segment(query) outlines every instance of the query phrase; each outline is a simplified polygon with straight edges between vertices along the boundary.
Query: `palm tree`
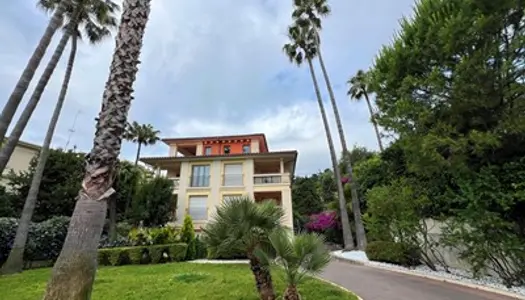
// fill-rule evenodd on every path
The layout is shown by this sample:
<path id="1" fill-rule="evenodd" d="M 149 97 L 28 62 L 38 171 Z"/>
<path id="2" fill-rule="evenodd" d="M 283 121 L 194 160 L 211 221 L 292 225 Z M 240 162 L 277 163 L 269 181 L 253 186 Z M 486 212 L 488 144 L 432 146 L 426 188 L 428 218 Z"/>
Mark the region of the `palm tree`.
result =
<path id="1" fill-rule="evenodd" d="M 18 107 L 19 106 L 26 91 L 39 65 L 55 33 L 61 25 L 63 21 L 63 12 L 65 11 L 66 7 L 70 0 L 63 0 L 55 11 L 46 28 L 37 46 L 27 64 L 16 85 L 2 111 L 0 118 L 0 139 L 3 140 L 6 135 L 8 127 L 9 127 Z"/>
<path id="2" fill-rule="evenodd" d="M 284 269 L 286 278 L 287 287 L 284 293 L 284 300 L 301 300 L 297 287 L 304 280 L 307 275 L 314 275 L 318 274 L 327 266 L 330 261 L 330 255 L 324 244 L 325 241 L 323 237 L 315 233 L 301 233 L 294 236 L 291 231 L 284 229 L 278 229 L 271 233 L 269 237 L 270 243 L 272 247 L 271 252 L 266 252 L 261 250 L 256 253 L 263 264 L 268 264 L 272 263 L 277 265 Z"/>
<path id="3" fill-rule="evenodd" d="M 211 256 L 215 257 L 223 255 L 230 255 L 236 253 L 245 253 L 249 259 L 251 270 L 255 278 L 256 286 L 262 300 L 276 300 L 272 279 L 268 265 L 262 263 L 256 255 L 257 249 L 261 247 L 266 248 L 270 245 L 268 237 L 271 232 L 281 226 L 281 220 L 284 215 L 284 211 L 272 201 L 267 201 L 257 204 L 251 199 L 244 197 L 240 197 L 227 202 L 217 209 L 217 212 L 203 230 L 204 234 L 203 238 L 208 247 Z"/>
<path id="4" fill-rule="evenodd" d="M 343 235 L 345 249 L 349 250 L 354 248 L 354 244 L 352 232 L 350 226 L 344 191 L 341 179 L 341 174 L 337 164 L 337 158 L 327 118 L 312 61 L 317 54 L 317 49 L 312 32 L 306 28 L 298 26 L 290 26 L 288 36 L 291 41 L 282 48 L 292 63 L 301 66 L 305 59 L 308 63 L 309 68 L 312 79 L 325 131 L 333 169 L 337 186 L 339 205 L 340 206 Z"/>
<path id="5" fill-rule="evenodd" d="M 350 87 L 347 93 L 350 97 L 356 101 L 360 101 L 364 97 L 368 107 L 371 118 L 371 121 L 374 127 L 375 132 L 378 143 L 379 148 L 382 153 L 384 149 L 373 109 L 368 95 L 369 90 L 368 83 L 368 77 L 367 73 L 362 70 L 358 70 L 356 74 L 347 82 Z"/>
<path id="6" fill-rule="evenodd" d="M 142 145 L 146 146 L 150 145 L 154 145 L 156 142 L 160 140 L 159 136 L 160 131 L 154 129 L 151 124 L 140 124 L 134 120 L 132 123 L 129 123 L 126 131 L 123 138 L 134 143 L 138 143 L 135 161 L 135 165 L 137 166 L 140 155 Z"/>
<path id="7" fill-rule="evenodd" d="M 14 127 L 6 143 L 2 148 L 0 152 L 0 175 L 4 170 L 16 146 L 40 99 L 60 59 L 71 36 L 75 33 L 77 18 L 79 17 L 81 5 L 79 5 L 77 0 L 72 0 L 66 3 L 66 12 L 68 9 L 74 9 L 73 15 L 64 32 L 49 62 L 41 76 L 37 85 L 32 95 Z M 41 3 L 47 2 L 46 0 Z M 45 10 L 47 8 L 43 6 Z"/>
<path id="8" fill-rule="evenodd" d="M 43 299 L 48 300 L 64 299 L 79 300 L 85 300 L 90 299 L 92 287 L 95 277 L 97 265 L 97 250 L 104 223 L 107 210 L 107 200 L 114 191 L 112 187 L 115 176 L 115 169 L 122 144 L 122 136 L 126 128 L 128 111 L 131 105 L 133 85 L 138 70 L 139 58 L 142 46 L 144 33 L 150 10 L 150 0 L 125 0 L 114 53 L 99 115 L 92 150 L 86 157 L 86 172 L 62 250 L 56 262 Z"/>
<path id="9" fill-rule="evenodd" d="M 324 62 L 321 52 L 319 30 L 321 30 L 321 18 L 328 15 L 331 10 L 325 0 L 294 0 L 294 9 L 292 16 L 297 26 L 301 27 L 312 32 L 313 39 L 316 49 L 316 55 L 319 61 L 333 110 L 336 123 L 342 148 L 343 158 L 346 163 L 346 171 L 350 179 L 350 183 L 352 203 L 352 208 L 356 230 L 356 237 L 358 249 L 363 250 L 367 247 L 366 234 L 362 217 L 359 198 L 358 197 L 356 180 L 354 176 L 344 132 L 341 119 L 330 80 Z"/>
<path id="10" fill-rule="evenodd" d="M 77 40 L 83 32 L 92 44 L 99 42 L 110 34 L 110 28 L 116 27 L 116 19 L 112 14 L 119 9 L 117 5 L 112 2 L 106 2 L 99 0 L 84 0 L 77 5 L 82 5 L 82 12 L 74 25 L 77 28 L 71 37 L 71 47 L 70 54 L 61 90 L 45 137 L 44 142 L 39 154 L 38 161 L 27 198 L 26 199 L 13 245 L 8 258 L 0 271 L 3 274 L 10 274 L 22 271 L 23 263 L 23 256 L 28 235 L 29 227 L 37 199 L 39 189 L 49 152 L 51 142 L 66 96 L 68 87 L 72 72 L 77 50 Z M 47 9 L 55 9 L 57 5 L 56 0 L 44 0 L 40 3 Z M 69 22 L 72 22 L 71 14 L 73 13 L 73 8 L 69 6 L 70 10 L 65 12 L 69 15 Z"/>

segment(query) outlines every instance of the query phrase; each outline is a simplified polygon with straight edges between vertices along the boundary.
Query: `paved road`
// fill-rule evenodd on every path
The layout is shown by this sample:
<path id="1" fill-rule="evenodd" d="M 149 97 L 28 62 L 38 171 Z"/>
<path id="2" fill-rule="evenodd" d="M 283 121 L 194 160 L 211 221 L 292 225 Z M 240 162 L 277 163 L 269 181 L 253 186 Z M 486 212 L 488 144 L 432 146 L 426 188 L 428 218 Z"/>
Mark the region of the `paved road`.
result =
<path id="1" fill-rule="evenodd" d="M 321 277 L 344 287 L 356 293 L 365 300 L 517 300 L 512 298 L 446 283 L 403 274 L 333 260 L 325 270 Z"/>

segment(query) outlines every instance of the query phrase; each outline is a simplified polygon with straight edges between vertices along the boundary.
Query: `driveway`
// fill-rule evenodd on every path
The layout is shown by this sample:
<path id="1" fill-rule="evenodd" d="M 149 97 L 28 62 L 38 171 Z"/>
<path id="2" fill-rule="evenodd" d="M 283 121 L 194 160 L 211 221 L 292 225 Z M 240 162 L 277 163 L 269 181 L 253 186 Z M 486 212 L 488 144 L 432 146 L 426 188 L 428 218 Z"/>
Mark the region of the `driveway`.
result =
<path id="1" fill-rule="evenodd" d="M 352 264 L 335 260 L 332 261 L 321 276 L 323 278 L 346 288 L 354 292 L 365 300 L 405 300 L 409 299 L 418 300 L 516 300 L 516 299 L 448 283 L 397 273 L 365 266 Z"/>

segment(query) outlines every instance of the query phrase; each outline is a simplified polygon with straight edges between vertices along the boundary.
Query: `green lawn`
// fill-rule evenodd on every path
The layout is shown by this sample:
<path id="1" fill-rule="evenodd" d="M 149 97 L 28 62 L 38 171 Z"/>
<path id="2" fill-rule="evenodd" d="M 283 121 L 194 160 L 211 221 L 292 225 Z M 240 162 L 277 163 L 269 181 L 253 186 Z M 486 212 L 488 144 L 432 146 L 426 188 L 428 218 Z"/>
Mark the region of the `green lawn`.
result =
<path id="1" fill-rule="evenodd" d="M 219 300 L 223 299 L 250 300 L 258 300 L 253 278 L 248 265 L 218 265 L 206 264 L 174 263 L 172 264 L 111 267 L 103 267 L 99 269 L 96 279 L 92 300 L 140 300 L 144 299 L 167 300 L 182 300 L 207 299 Z M 0 277 L 0 291 L 2 291 L 2 300 L 40 300 L 50 273 L 50 269 L 38 269 L 11 276 Z M 356 300 L 357 298 L 331 285 L 315 279 L 309 279 L 299 287 L 304 300 Z M 273 274 L 276 290 L 280 295 L 285 288 L 280 270 L 275 270 Z"/>

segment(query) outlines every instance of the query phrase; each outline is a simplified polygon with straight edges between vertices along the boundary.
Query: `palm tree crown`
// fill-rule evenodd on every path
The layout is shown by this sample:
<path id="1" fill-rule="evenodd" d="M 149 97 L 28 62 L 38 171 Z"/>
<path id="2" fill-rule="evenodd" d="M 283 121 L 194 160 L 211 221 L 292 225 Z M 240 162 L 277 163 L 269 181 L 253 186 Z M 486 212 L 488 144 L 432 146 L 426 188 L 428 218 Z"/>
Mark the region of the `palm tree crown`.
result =
<path id="1" fill-rule="evenodd" d="M 124 135 L 124 138 L 134 143 L 139 143 L 145 145 L 152 145 L 156 143 L 160 138 L 157 136 L 160 134 L 160 130 L 155 130 L 151 124 L 140 124 L 134 120 L 133 122 L 128 124 L 127 129 Z"/>
<path id="2" fill-rule="evenodd" d="M 212 219 L 203 230 L 205 234 L 205 239 L 209 247 L 210 254 L 214 256 L 229 255 L 233 253 L 243 252 L 248 254 L 254 251 L 256 247 L 269 243 L 268 237 L 271 232 L 281 226 L 281 220 L 285 214 L 282 208 L 276 205 L 271 201 L 266 201 L 257 204 L 247 197 L 240 197 L 229 201 L 220 206 Z"/>
<path id="3" fill-rule="evenodd" d="M 204 240 L 208 246 L 210 256 L 215 257 L 243 253 L 248 257 L 250 263 L 250 267 L 255 279 L 256 287 L 262 300 L 276 300 L 275 295 L 272 278 L 267 264 L 263 264 L 255 254 L 258 249 L 271 249 L 269 235 L 281 226 L 281 220 L 284 215 L 284 211 L 272 201 L 267 201 L 260 203 L 256 203 L 252 200 L 246 197 L 240 197 L 227 202 L 217 209 L 217 211 L 210 221 L 203 230 L 204 234 Z"/>
<path id="4" fill-rule="evenodd" d="M 291 63 L 301 66 L 305 59 L 310 60 L 316 57 L 317 53 L 317 49 L 314 38 L 314 32 L 308 28 L 299 26 L 296 24 L 288 27 L 288 37 L 290 42 L 284 45 L 283 50 L 289 59 Z"/>
<path id="5" fill-rule="evenodd" d="M 72 22 L 76 22 L 76 28 L 73 36 L 79 39 L 87 38 L 90 43 L 95 44 L 101 41 L 102 39 L 111 35 L 111 30 L 117 28 L 117 19 L 114 15 L 120 11 L 119 5 L 110 0 L 72 0 L 68 2 L 64 15 L 64 28 L 67 28 Z M 54 11 L 62 0 L 40 0 L 38 4 L 41 8 L 47 11 Z"/>
<path id="6" fill-rule="evenodd" d="M 308 274 L 314 275 L 319 273 L 323 268 L 327 266 L 330 261 L 330 255 L 325 246 L 323 237 L 315 233 L 301 233 L 294 236 L 291 231 L 284 229 L 278 229 L 271 233 L 269 237 L 274 253 L 268 253 L 260 250 L 256 253 L 263 263 L 274 263 L 283 267 L 286 275 L 287 284 L 295 286 L 299 284 Z"/>
<path id="7" fill-rule="evenodd" d="M 351 98 L 357 100 L 361 100 L 368 92 L 367 73 L 362 70 L 358 70 L 355 76 L 354 76 L 346 82 L 349 84 L 349 89 L 347 93 Z"/>
<path id="8" fill-rule="evenodd" d="M 160 131 L 154 129 L 151 124 L 140 124 L 134 120 L 132 123 L 128 123 L 126 130 L 123 135 L 123 138 L 134 143 L 138 143 L 135 162 L 135 166 L 138 162 L 142 145 L 148 146 L 149 145 L 153 145 L 160 140 L 159 135 Z"/>

